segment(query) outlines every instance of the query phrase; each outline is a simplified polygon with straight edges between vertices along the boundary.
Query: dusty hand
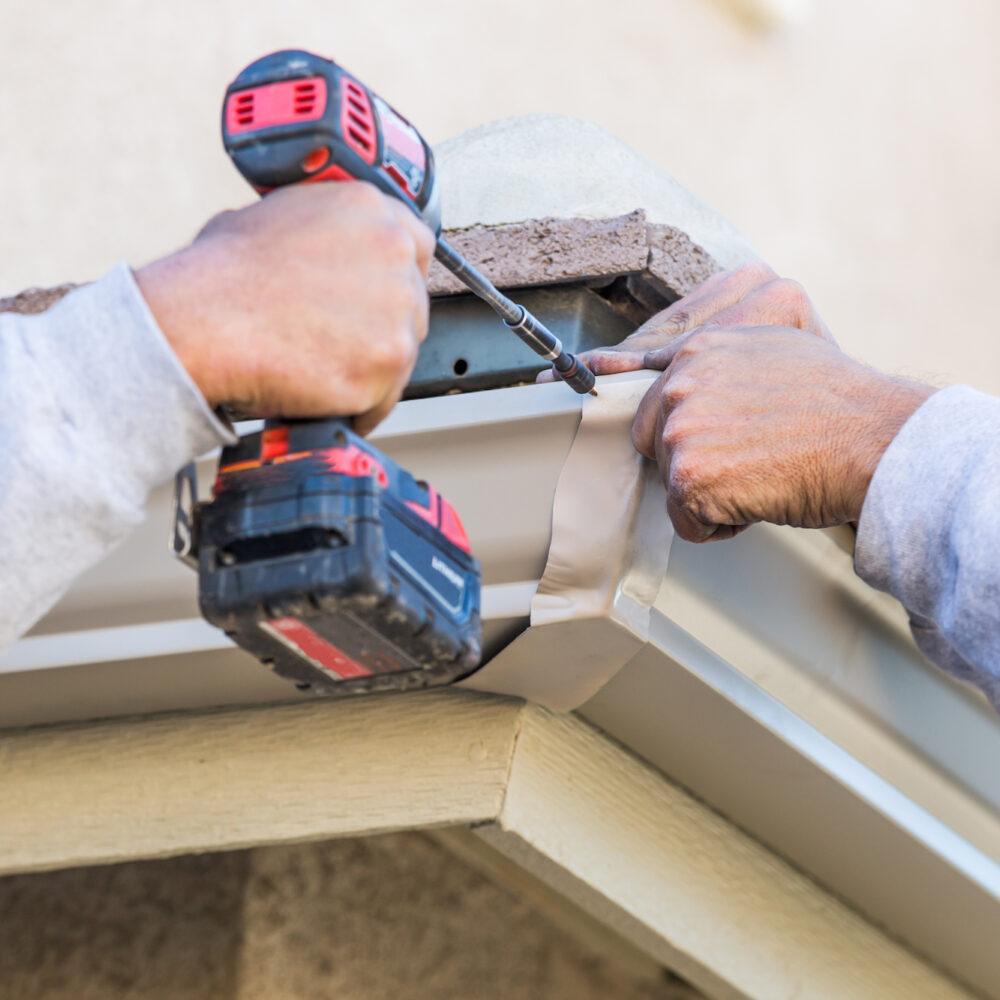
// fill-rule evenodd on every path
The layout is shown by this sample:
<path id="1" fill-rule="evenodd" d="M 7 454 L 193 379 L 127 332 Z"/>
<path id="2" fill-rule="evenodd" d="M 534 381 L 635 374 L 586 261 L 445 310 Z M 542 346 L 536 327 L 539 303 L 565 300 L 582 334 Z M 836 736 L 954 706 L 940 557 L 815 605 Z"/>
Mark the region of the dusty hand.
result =
<path id="1" fill-rule="evenodd" d="M 778 277 L 770 267 L 762 263 L 752 263 L 733 271 L 716 274 L 690 294 L 654 316 L 618 345 L 596 349 L 578 355 L 598 376 L 642 369 L 663 370 L 670 347 L 678 338 L 706 324 L 722 326 L 788 326 L 811 332 L 833 343 L 833 338 L 813 307 L 803 288 L 796 282 Z M 552 381 L 552 372 L 546 371 L 539 374 L 538 381 Z"/>
<path id="2" fill-rule="evenodd" d="M 362 434 L 376 425 L 396 403 L 409 377 L 428 323 L 427 271 L 434 246 L 433 235 L 403 206 L 364 183 L 329 183 L 278 190 L 252 206 L 213 218 L 192 245 L 136 272 L 138 284 L 167 338 L 211 406 L 226 402 L 244 412 L 262 416 L 309 417 L 351 415 Z"/>
<path id="3" fill-rule="evenodd" d="M 883 375 L 848 358 L 830 341 L 792 327 L 708 327 L 692 332 L 657 352 L 657 361 L 667 368 L 641 402 L 633 427 L 633 441 L 640 452 L 657 461 L 668 492 L 668 511 L 680 537 L 691 541 L 728 538 L 757 520 L 817 528 L 857 520 L 878 461 L 905 421 L 935 389 Z"/>

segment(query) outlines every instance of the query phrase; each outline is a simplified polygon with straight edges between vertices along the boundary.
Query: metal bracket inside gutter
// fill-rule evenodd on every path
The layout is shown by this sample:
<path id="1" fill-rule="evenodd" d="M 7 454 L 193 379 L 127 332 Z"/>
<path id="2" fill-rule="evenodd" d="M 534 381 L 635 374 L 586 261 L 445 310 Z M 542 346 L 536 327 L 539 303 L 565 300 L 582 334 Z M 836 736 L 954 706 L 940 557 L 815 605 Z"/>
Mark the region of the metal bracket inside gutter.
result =
<path id="1" fill-rule="evenodd" d="M 416 398 L 515 385 L 522 382 L 533 382 L 537 373 L 549 366 L 526 349 L 521 341 L 499 324 L 493 310 L 474 296 L 466 294 L 436 298 L 431 312 L 428 336 L 421 348 L 405 398 Z M 624 310 L 615 307 L 598 291 L 580 282 L 517 290 L 517 300 L 557 335 L 567 350 L 575 353 L 620 342 L 634 330 L 636 324 Z M 605 285 L 614 284 L 605 278 Z"/>

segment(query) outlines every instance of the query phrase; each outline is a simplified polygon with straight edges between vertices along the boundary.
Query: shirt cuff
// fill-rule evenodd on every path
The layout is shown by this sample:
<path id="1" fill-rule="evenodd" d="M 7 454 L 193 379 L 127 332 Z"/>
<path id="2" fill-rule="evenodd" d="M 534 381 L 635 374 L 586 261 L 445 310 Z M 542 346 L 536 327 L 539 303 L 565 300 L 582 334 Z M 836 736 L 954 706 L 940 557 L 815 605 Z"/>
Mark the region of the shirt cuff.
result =
<path id="1" fill-rule="evenodd" d="M 859 521 L 855 554 L 855 570 L 872 587 L 891 593 L 903 603 L 912 616 L 932 618 L 941 582 L 953 577 L 953 531 L 957 505 L 980 460 L 981 440 L 979 425 L 997 427 L 1000 400 L 965 386 L 954 386 L 931 395 L 909 418 L 882 456 L 871 481 Z"/>

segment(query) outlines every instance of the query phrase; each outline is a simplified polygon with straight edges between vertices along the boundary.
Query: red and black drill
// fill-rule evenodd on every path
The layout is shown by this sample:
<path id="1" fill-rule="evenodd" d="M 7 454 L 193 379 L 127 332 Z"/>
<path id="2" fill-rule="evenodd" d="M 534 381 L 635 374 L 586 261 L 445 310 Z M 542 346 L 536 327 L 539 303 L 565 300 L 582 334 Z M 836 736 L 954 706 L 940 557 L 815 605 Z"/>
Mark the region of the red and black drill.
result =
<path id="1" fill-rule="evenodd" d="M 267 420 L 264 430 L 224 449 L 210 502 L 197 504 L 192 470 L 179 475 L 173 551 L 198 565 L 200 609 L 206 618 L 279 674 L 320 695 L 445 685 L 475 670 L 481 656 L 480 570 L 456 513 L 429 484 L 419 481 L 351 430 L 348 420 Z M 287 184 L 365 179 L 406 204 L 440 236 L 440 212 L 433 153 L 414 127 L 335 63 L 300 50 L 271 53 L 248 66 L 227 89 L 221 126 L 225 147 L 239 171 L 261 195 Z M 506 297 L 439 237 L 435 256 L 502 315 L 506 324 L 537 352 L 552 361 L 556 372 L 578 392 L 593 392 L 594 377 L 539 321 Z M 180 500 L 187 490 L 192 509 L 189 516 Z"/>
<path id="2" fill-rule="evenodd" d="M 499 314 L 506 325 L 540 356 L 552 362 L 554 373 L 579 393 L 594 393 L 594 374 L 563 347 L 559 339 L 523 307 L 509 299 L 441 237 L 440 199 L 432 151 L 415 128 L 380 98 L 334 62 L 301 50 L 284 50 L 264 57 L 247 66 L 227 89 L 222 122 L 224 144 L 239 172 L 262 194 L 282 185 L 328 180 L 366 180 L 404 203 L 430 227 L 437 238 L 435 257 Z"/>

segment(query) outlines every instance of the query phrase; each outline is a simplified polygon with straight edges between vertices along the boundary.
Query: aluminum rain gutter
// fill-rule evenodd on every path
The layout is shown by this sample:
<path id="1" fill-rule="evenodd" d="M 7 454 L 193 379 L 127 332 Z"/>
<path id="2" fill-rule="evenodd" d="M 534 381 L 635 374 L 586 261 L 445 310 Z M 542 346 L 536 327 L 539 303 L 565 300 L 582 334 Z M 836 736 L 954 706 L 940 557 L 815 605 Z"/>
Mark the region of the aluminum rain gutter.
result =
<path id="1" fill-rule="evenodd" d="M 864 761 L 809 723 L 659 611 L 653 614 L 650 644 L 580 712 L 624 742 L 825 885 L 832 887 L 870 918 L 962 980 L 995 997 L 1000 971 L 995 945 L 1000 918 L 1000 865 L 996 849 L 998 816 L 958 791 L 913 748 L 912 767 L 901 786 L 885 778 L 883 758 Z M 934 793 L 950 789 L 939 810 L 934 810 Z M 951 825 L 942 818 L 949 813 L 965 822 Z"/>
<path id="2" fill-rule="evenodd" d="M 924 663 L 908 638 L 898 607 L 855 579 L 841 536 L 758 526 L 731 542 L 699 547 L 676 541 L 653 614 L 651 641 L 580 713 L 959 978 L 991 997 L 1000 998 L 1000 771 L 1000 721 L 981 700 Z M 120 550 L 78 582 L 35 632 L 0 658 L 0 727 L 130 713 L 302 698 L 200 621 L 195 604 L 195 577 L 167 555 L 168 489 L 152 499 L 148 520 Z M 580 401 L 562 385 L 549 384 L 408 401 L 400 405 L 375 436 L 380 447 L 410 469 L 431 480 L 460 512 L 484 571 L 487 643 L 496 651 L 526 626 L 528 604 L 545 563 L 556 482 L 580 419 Z M 202 481 L 211 479 L 211 458 L 199 470 Z"/>
<path id="3" fill-rule="evenodd" d="M 166 485 L 151 497 L 147 520 L 104 562 L 81 578 L 36 629 L 0 657 L 0 728 L 119 714 L 304 698 L 292 686 L 276 678 L 199 618 L 196 600 L 196 577 L 166 552 L 171 490 Z M 529 604 L 545 563 L 556 481 L 580 419 L 580 399 L 563 385 L 544 385 L 407 401 L 399 406 L 373 437 L 385 452 L 434 483 L 460 513 L 484 572 L 483 614 L 485 648 L 495 651 L 526 626 Z M 199 483 L 211 483 L 217 456 L 207 456 L 198 463 Z"/>

